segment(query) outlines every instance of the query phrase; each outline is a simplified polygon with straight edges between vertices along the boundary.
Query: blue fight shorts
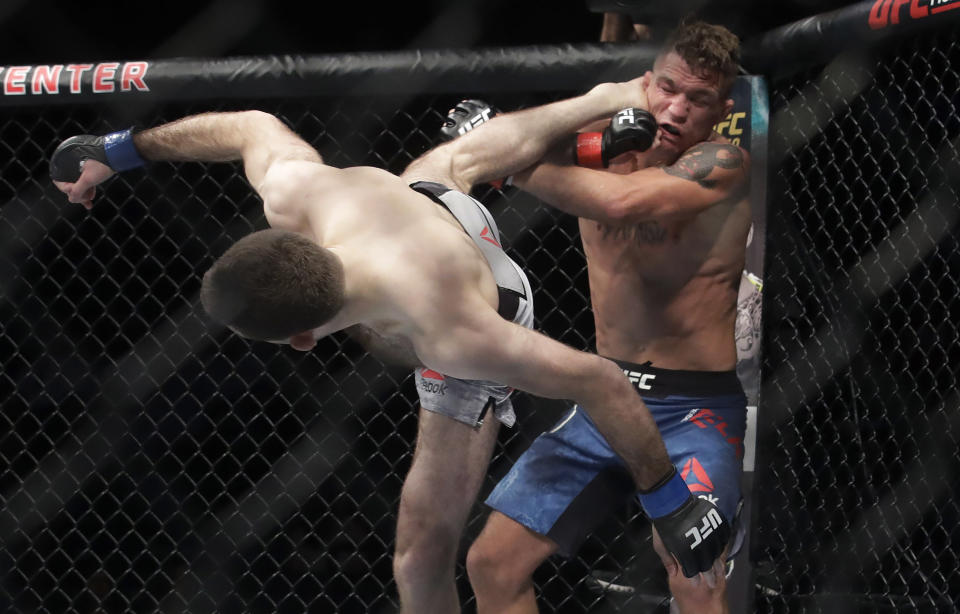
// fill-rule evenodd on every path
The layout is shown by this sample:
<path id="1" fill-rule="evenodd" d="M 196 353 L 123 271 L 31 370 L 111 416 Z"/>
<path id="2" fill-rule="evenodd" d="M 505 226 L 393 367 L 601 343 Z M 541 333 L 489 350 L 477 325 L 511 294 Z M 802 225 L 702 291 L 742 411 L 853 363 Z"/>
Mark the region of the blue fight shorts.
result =
<path id="1" fill-rule="evenodd" d="M 626 466 L 601 435 L 586 412 L 576 407 L 550 430 L 538 437 L 486 499 L 488 505 L 530 529 L 556 542 L 562 555 L 571 557 L 589 533 L 602 521 L 637 493 Z M 741 503 L 740 485 L 746 417 L 746 398 L 735 371 L 713 372 L 658 369 L 647 363 L 639 365 L 616 360 L 647 404 L 660 431 L 670 457 L 693 494 L 712 501 L 734 526 L 729 557 L 734 556 L 742 544 L 743 530 L 736 521 Z"/>

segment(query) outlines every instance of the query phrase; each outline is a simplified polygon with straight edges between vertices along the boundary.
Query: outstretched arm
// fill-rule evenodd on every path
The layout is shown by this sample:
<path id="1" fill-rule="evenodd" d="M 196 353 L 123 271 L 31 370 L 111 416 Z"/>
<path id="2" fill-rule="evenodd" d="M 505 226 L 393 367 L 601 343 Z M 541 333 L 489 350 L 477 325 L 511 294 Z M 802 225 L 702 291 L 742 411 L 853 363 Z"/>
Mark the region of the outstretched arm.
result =
<path id="1" fill-rule="evenodd" d="M 190 161 L 211 162 L 243 160 L 246 175 L 252 186 L 260 192 L 268 171 L 277 162 L 293 160 L 323 162 L 318 153 L 274 116 L 260 111 L 209 113 L 191 116 L 120 138 L 132 139 L 124 146 L 132 146 L 136 155 L 147 161 Z M 76 181 L 54 181 L 58 188 L 66 194 L 71 202 L 81 203 L 88 208 L 92 206 L 96 186 L 114 174 L 114 169 L 107 165 L 110 161 L 109 155 L 101 155 L 104 145 L 91 144 L 98 137 L 88 137 L 87 141 L 65 149 L 66 141 L 55 153 L 50 167 L 64 173 L 76 172 L 78 165 L 83 169 Z"/>
<path id="2" fill-rule="evenodd" d="M 584 95 L 537 107 L 500 115 L 450 142 L 435 148 L 411 163 L 403 175 L 406 181 L 426 180 L 439 182 L 467 192 L 476 184 L 505 177 L 525 169 L 539 161 L 555 143 L 571 135 L 588 123 L 609 117 L 619 110 L 629 107 L 647 108 L 646 97 L 641 83 L 642 77 L 625 83 L 606 83 L 596 86 Z"/>
<path id="3" fill-rule="evenodd" d="M 279 161 L 300 160 L 323 163 L 319 153 L 273 115 L 258 111 L 244 111 L 195 115 L 137 133 L 133 137 L 136 148 L 145 159 L 152 160 L 212 162 L 243 160 L 246 175 L 253 188 L 259 188 L 270 166 Z"/>

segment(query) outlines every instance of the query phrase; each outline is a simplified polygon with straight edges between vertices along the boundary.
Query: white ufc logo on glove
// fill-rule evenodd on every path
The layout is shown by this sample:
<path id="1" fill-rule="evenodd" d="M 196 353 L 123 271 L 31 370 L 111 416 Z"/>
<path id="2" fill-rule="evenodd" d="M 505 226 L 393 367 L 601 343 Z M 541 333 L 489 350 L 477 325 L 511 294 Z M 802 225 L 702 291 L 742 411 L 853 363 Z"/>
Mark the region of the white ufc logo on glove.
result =
<path id="1" fill-rule="evenodd" d="M 625 123 L 634 124 L 635 122 L 634 111 L 632 107 L 627 109 L 623 110 L 618 113 L 618 123 L 621 124 Z"/>
<path id="2" fill-rule="evenodd" d="M 717 528 L 724 522 L 716 509 L 711 509 L 702 519 L 702 526 L 698 527 L 694 527 L 687 531 L 684 536 L 693 537 L 693 542 L 690 546 L 691 551 L 694 549 Z"/>
<path id="3" fill-rule="evenodd" d="M 486 108 L 477 115 L 472 118 L 465 124 L 458 129 L 458 134 L 462 135 L 490 119 L 490 108 Z"/>

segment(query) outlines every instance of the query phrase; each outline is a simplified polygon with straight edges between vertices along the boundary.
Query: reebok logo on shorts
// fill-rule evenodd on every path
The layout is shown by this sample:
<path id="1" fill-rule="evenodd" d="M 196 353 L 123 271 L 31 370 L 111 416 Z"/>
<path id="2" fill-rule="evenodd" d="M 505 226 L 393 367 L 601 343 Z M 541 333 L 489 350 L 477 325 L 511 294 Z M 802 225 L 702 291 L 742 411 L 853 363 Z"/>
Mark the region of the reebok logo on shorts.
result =
<path id="1" fill-rule="evenodd" d="M 709 502 L 714 505 L 719 507 L 719 503 L 720 499 L 712 494 L 701 494 L 697 497 Z"/>
<path id="2" fill-rule="evenodd" d="M 703 492 L 713 492 L 714 486 L 708 474 L 696 457 L 692 457 L 686 461 L 681 470 L 681 477 L 686 483 L 689 489 L 692 493 Z"/>
<path id="3" fill-rule="evenodd" d="M 706 408 L 697 408 L 692 410 L 683 418 L 683 422 L 691 422 L 702 429 L 713 428 L 722 435 L 726 442 L 732 446 L 738 459 L 742 459 L 744 454 L 743 441 L 743 437 L 732 436 L 727 434 L 728 424 L 723 418 L 711 410 Z"/>
<path id="4" fill-rule="evenodd" d="M 446 385 L 444 381 L 445 377 L 438 372 L 428 369 L 424 369 L 421 374 L 421 378 L 418 386 L 422 391 L 433 394 L 445 395 L 446 391 Z"/>

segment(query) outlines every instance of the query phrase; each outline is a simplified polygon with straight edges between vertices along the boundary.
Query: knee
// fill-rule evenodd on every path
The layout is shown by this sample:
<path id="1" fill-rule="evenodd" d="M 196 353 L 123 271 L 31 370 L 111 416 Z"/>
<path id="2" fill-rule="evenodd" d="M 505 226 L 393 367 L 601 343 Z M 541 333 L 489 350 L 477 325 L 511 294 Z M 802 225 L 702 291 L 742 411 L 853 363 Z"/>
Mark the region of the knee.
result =
<path id="1" fill-rule="evenodd" d="M 398 582 L 411 582 L 426 577 L 431 577 L 452 572 L 459 543 L 459 532 L 440 523 L 416 522 L 407 524 L 403 531 L 398 531 L 396 547 L 393 560 L 393 567 L 395 578 Z"/>
<path id="2" fill-rule="evenodd" d="M 467 554 L 466 563 L 467 572 L 472 586 L 477 593 L 489 593 L 493 591 L 499 594 L 512 594 L 518 592 L 529 583 L 531 574 L 529 570 L 516 568 L 513 561 L 505 554 L 507 550 L 498 546 L 493 540 L 485 539 L 483 533 L 471 546 Z"/>
<path id="3" fill-rule="evenodd" d="M 497 552 L 490 548 L 486 547 L 483 539 L 479 537 L 471 546 L 468 551 L 466 559 L 466 567 L 469 578 L 473 586 L 482 585 L 486 586 L 497 581 L 493 576 L 498 568 L 500 558 Z"/>

